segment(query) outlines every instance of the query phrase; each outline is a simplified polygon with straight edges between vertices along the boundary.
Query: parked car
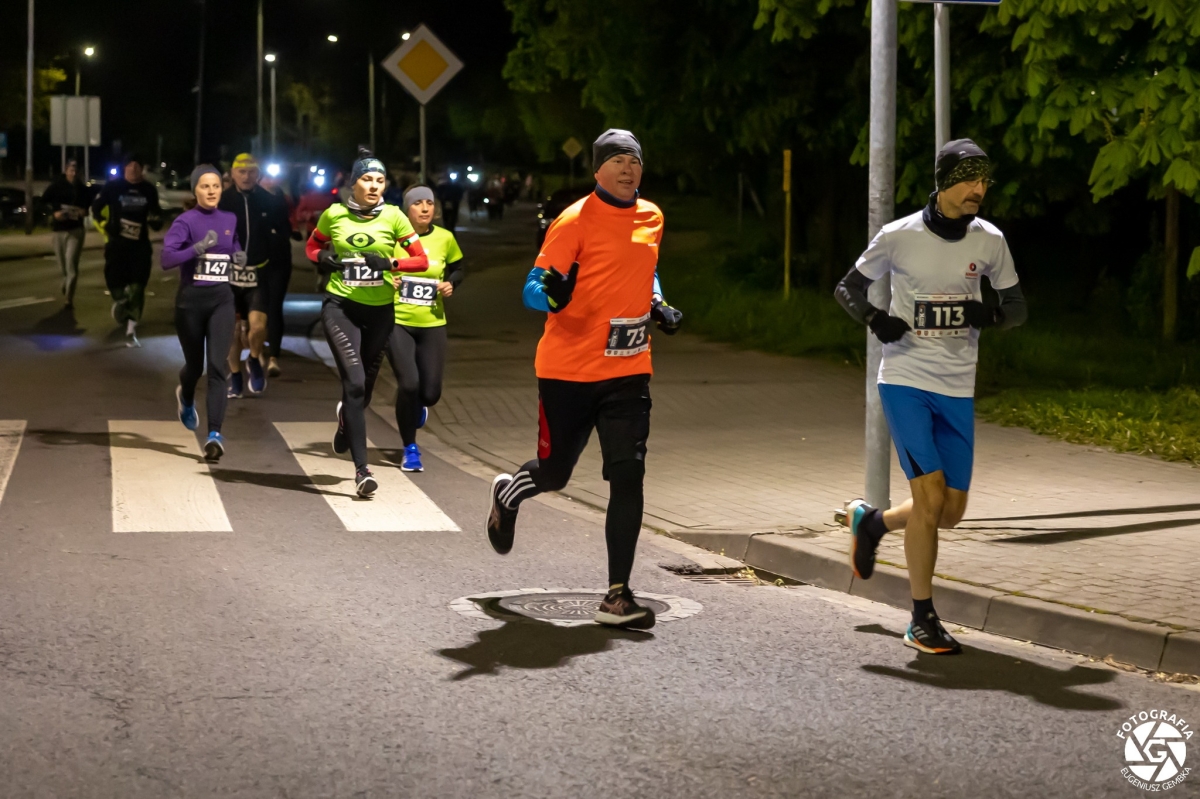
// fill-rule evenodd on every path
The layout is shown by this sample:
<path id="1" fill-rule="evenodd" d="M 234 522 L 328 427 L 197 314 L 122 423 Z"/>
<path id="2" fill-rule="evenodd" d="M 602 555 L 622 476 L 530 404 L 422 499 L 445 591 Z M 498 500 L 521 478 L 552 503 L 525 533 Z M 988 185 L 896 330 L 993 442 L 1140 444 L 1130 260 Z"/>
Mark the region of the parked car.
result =
<path id="1" fill-rule="evenodd" d="M 540 250 L 551 222 L 572 204 L 591 193 L 591 187 L 579 187 L 577 188 L 565 188 L 557 190 L 544 201 L 538 204 L 538 228 L 536 234 L 536 244 Z"/>
<path id="2" fill-rule="evenodd" d="M 154 183 L 158 191 L 160 207 L 169 214 L 174 214 L 182 211 L 184 201 L 194 196 L 190 186 L 190 175 L 181 175 L 172 169 L 168 174 L 161 176 L 156 173 L 147 173 L 146 180 Z"/>
<path id="3" fill-rule="evenodd" d="M 0 187 L 0 227 L 20 227 L 25 224 L 26 206 L 24 189 Z M 40 195 L 34 195 L 34 217 L 35 225 L 49 225 L 50 207 L 40 199 Z"/>

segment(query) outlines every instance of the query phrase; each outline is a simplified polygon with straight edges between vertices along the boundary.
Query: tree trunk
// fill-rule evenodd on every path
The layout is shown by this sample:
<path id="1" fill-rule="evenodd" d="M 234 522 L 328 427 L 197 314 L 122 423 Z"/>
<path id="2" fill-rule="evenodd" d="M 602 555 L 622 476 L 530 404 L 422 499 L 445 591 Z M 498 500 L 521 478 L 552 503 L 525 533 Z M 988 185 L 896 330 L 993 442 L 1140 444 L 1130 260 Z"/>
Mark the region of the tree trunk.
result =
<path id="1" fill-rule="evenodd" d="M 1163 290 L 1163 340 L 1167 343 L 1172 343 L 1176 340 L 1178 307 L 1179 238 L 1180 199 L 1178 189 L 1169 185 L 1166 189 L 1165 218 Z"/>

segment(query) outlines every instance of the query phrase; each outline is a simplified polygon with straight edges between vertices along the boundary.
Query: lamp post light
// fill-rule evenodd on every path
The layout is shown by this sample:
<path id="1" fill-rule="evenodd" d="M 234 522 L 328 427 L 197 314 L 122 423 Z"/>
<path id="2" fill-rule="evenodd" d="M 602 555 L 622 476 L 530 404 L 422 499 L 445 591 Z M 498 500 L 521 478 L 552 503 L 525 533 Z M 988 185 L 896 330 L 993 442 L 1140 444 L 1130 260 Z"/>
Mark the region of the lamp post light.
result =
<path id="1" fill-rule="evenodd" d="M 277 153 L 277 121 L 276 110 L 277 106 L 276 99 L 277 98 L 276 65 L 277 56 L 273 53 L 269 53 L 264 56 L 266 62 L 270 64 L 270 153 L 273 161 Z"/>
<path id="2" fill-rule="evenodd" d="M 338 36 L 334 34 L 330 34 L 326 37 L 328 42 L 333 43 L 338 43 Z"/>
<path id="3" fill-rule="evenodd" d="M 77 60 L 75 88 L 75 96 L 81 96 L 81 67 L 82 61 Z M 95 48 L 91 46 L 86 46 L 83 51 L 83 55 L 89 59 L 95 56 Z"/>

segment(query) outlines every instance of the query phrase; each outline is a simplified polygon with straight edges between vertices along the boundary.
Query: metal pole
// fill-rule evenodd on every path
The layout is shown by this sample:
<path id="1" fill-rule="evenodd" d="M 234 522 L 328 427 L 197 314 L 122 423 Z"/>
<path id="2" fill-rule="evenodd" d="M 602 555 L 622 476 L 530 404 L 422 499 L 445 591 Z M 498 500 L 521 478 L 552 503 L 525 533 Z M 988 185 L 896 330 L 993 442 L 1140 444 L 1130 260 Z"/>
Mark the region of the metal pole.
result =
<path id="1" fill-rule="evenodd" d="M 936 151 L 951 139 L 950 110 L 951 87 L 950 82 L 950 7 L 942 3 L 934 3 L 935 116 Z"/>
<path id="2" fill-rule="evenodd" d="M 785 198 L 784 273 L 784 299 L 790 298 L 791 276 L 791 244 L 792 222 L 792 192 L 791 188 L 792 154 L 791 149 L 784 149 L 783 154 L 783 189 Z"/>
<path id="3" fill-rule="evenodd" d="M 369 145 L 372 153 L 376 153 L 376 123 L 375 74 L 374 67 L 373 52 L 369 51 L 368 56 L 368 82 L 369 104 Z"/>
<path id="4" fill-rule="evenodd" d="M 201 14 L 198 67 L 198 76 L 196 90 L 196 112 L 194 142 L 194 152 L 193 165 L 199 164 L 201 156 L 204 66 L 206 19 L 206 5 L 205 0 L 201 0 Z"/>
<path id="5" fill-rule="evenodd" d="M 420 161 L 421 163 L 419 184 L 426 185 L 427 165 L 426 132 L 426 113 L 425 106 L 422 102 L 420 105 L 419 117 L 420 139 Z"/>
<path id="6" fill-rule="evenodd" d="M 81 91 L 81 69 L 77 62 L 76 78 L 75 85 L 75 95 L 80 97 Z"/>
<path id="7" fill-rule="evenodd" d="M 33 186 L 33 102 L 34 80 L 34 18 L 35 0 L 28 0 L 28 31 L 27 54 L 26 151 L 25 182 L 26 206 L 25 231 L 27 235 L 32 233 L 34 220 Z"/>
<path id="8" fill-rule="evenodd" d="M 257 77 L 257 129 L 256 146 L 261 148 L 263 141 L 264 128 L 263 77 L 264 49 L 263 38 L 263 0 L 259 0 L 257 8 L 257 65 L 256 69 Z"/>
<path id="9" fill-rule="evenodd" d="M 739 171 L 737 177 L 737 195 L 738 199 L 737 206 L 737 229 L 739 233 L 742 231 L 744 194 L 744 180 L 743 173 Z"/>
<path id="10" fill-rule="evenodd" d="M 270 105 L 271 143 L 270 151 L 272 160 L 276 159 L 277 151 L 277 118 L 276 114 L 277 104 L 277 99 L 276 66 L 272 64 L 270 75 Z"/>
<path id="11" fill-rule="evenodd" d="M 873 0 L 871 15 L 871 46 L 868 237 L 873 239 L 883 225 L 891 221 L 894 215 L 896 108 L 897 16 L 896 0 Z M 877 385 L 877 377 L 882 355 L 882 344 L 868 331 L 867 336 L 865 486 L 865 500 L 873 506 L 882 509 L 890 508 L 890 479 L 891 445 L 886 419 L 883 413 Z M 887 309 L 890 304 L 891 288 L 889 275 L 872 283 L 868 297 L 876 307 Z"/>

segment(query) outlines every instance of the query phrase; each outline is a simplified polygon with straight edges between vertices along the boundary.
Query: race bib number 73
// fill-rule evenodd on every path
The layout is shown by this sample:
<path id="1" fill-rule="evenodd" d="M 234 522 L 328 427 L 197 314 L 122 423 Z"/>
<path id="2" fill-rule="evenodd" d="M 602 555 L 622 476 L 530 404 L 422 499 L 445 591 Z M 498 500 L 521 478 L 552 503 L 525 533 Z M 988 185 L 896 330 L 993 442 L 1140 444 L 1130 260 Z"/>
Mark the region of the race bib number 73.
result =
<path id="1" fill-rule="evenodd" d="M 629 357 L 647 351 L 649 347 L 648 327 L 651 316 L 648 312 L 645 316 L 638 318 L 618 318 L 610 320 L 610 329 L 606 344 L 605 357 Z"/>
<path id="2" fill-rule="evenodd" d="M 914 299 L 914 318 L 913 333 L 920 337 L 963 337 L 969 334 L 969 326 L 966 320 L 964 303 L 974 298 L 968 294 L 915 294 Z"/>

